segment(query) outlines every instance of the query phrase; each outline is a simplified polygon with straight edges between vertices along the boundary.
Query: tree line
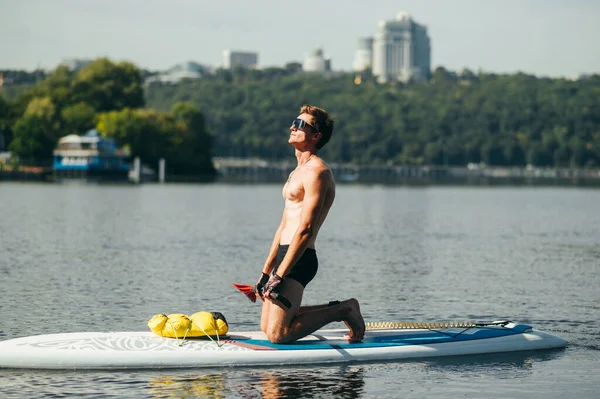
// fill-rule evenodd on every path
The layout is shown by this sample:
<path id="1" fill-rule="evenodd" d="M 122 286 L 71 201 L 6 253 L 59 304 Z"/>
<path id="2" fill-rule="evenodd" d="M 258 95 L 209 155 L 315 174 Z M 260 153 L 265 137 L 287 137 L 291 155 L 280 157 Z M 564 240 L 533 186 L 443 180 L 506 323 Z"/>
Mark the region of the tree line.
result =
<path id="1" fill-rule="evenodd" d="M 294 62 L 282 68 L 220 70 L 197 79 L 185 79 L 176 84 L 159 83 L 143 84 L 145 73 L 129 63 L 114 63 L 106 59 L 99 59 L 76 73 L 61 66 L 42 81 L 10 100 L 0 97 L 0 134 L 10 149 L 22 158 L 41 162 L 49 158 L 58 138 L 71 133 L 81 134 L 93 126 L 149 163 L 165 156 L 172 173 L 191 174 L 212 171 L 212 156 L 253 157 L 269 160 L 289 159 L 292 152 L 287 140 L 291 122 L 302 104 L 308 103 L 326 108 L 336 121 L 333 138 L 321 152 L 329 162 L 390 165 L 410 164 L 459 165 L 470 163 L 510 166 L 598 167 L 600 161 L 600 75 L 594 75 L 577 80 L 542 78 L 521 73 L 510 74 L 475 73 L 465 70 L 457 74 L 439 67 L 428 82 L 379 84 L 369 72 L 316 74 L 302 73 Z"/>
<path id="2" fill-rule="evenodd" d="M 167 109 L 175 102 L 183 100 L 197 104 L 204 113 L 211 131 L 215 132 L 215 155 L 223 156 L 258 157 L 266 159 L 281 159 L 290 156 L 290 149 L 286 139 L 289 126 L 302 104 L 308 103 L 323 107 L 337 120 L 332 140 L 322 151 L 327 159 L 334 162 L 350 162 L 362 164 L 412 164 L 463 165 L 473 162 L 494 165 L 577 167 L 600 165 L 600 75 L 595 75 L 579 80 L 541 78 L 521 73 L 509 74 L 474 73 L 467 70 L 455 74 L 440 67 L 433 72 L 429 82 L 379 84 L 369 72 L 359 73 L 302 74 L 294 63 L 284 67 L 261 70 L 219 70 L 216 74 L 201 79 L 187 80 L 175 85 L 155 83 L 146 88 L 146 100 L 149 106 L 159 109 Z"/>

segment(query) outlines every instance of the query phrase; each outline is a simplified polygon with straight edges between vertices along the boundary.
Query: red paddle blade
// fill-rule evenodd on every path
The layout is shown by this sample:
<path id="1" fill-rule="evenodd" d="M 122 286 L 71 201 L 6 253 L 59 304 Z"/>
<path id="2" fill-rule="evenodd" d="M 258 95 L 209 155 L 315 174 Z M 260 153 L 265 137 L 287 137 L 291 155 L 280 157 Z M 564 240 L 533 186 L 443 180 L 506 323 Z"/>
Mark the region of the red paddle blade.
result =
<path id="1" fill-rule="evenodd" d="M 240 284 L 232 283 L 232 285 L 249 298 L 252 302 L 256 302 L 257 295 L 253 286 Z"/>

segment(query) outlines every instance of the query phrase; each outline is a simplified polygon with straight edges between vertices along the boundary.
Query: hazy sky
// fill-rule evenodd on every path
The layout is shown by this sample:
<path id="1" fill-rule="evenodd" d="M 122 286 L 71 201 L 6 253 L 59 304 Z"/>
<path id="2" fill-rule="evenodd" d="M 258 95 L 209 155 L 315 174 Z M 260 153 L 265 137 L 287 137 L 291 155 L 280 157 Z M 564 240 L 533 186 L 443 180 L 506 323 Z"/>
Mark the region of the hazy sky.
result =
<path id="1" fill-rule="evenodd" d="M 408 11 L 417 22 L 427 26 L 432 46 L 432 67 L 443 66 L 454 71 L 466 67 L 475 71 L 506 72 L 522 71 L 545 76 L 575 76 L 581 73 L 600 73 L 600 0 L 303 0 L 299 1 L 275 0 L 0 0 L 0 69 L 27 69 L 55 67 L 62 59 L 107 56 L 114 60 L 129 60 L 144 68 L 160 70 L 187 60 L 212 65 L 219 65 L 223 49 L 258 51 L 260 66 L 281 66 L 290 61 L 302 61 L 307 54 L 320 46 L 331 59 L 333 70 L 351 70 L 358 37 L 375 35 L 379 20 L 392 19 L 400 9 Z"/>

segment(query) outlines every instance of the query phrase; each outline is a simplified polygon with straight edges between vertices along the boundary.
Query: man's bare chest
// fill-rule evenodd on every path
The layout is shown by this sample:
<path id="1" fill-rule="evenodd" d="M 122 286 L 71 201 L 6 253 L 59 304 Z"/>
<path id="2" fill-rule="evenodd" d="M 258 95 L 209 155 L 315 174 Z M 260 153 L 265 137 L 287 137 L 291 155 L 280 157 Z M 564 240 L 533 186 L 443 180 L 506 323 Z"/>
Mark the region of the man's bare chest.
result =
<path id="1" fill-rule="evenodd" d="M 288 201 L 297 202 L 301 202 L 304 198 L 305 191 L 302 182 L 301 176 L 294 176 L 294 173 L 292 173 L 285 184 L 283 188 L 282 193 L 284 200 Z"/>

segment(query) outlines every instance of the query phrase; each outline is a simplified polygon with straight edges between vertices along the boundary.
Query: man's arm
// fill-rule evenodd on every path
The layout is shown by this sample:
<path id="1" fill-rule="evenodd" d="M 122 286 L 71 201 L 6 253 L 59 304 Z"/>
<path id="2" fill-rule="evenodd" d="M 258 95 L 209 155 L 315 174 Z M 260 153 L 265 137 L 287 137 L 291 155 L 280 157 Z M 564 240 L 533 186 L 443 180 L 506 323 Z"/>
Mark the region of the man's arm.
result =
<path id="1" fill-rule="evenodd" d="M 266 274 L 270 274 L 275 265 L 274 264 L 276 259 L 278 248 L 280 242 L 281 234 L 285 226 L 286 222 L 286 213 L 284 210 L 281 222 L 275 234 L 268 256 L 263 267 L 262 272 Z"/>
<path id="2" fill-rule="evenodd" d="M 302 256 L 310 238 L 313 236 L 314 232 L 313 228 L 318 219 L 326 197 L 326 192 L 330 186 L 330 182 L 332 178 L 331 172 L 327 169 L 323 169 L 315 172 L 306 174 L 303 179 L 304 191 L 305 191 L 303 200 L 299 226 L 293 236 L 286 254 L 278 268 L 277 273 L 280 277 L 285 277 L 288 271 L 298 260 Z"/>

